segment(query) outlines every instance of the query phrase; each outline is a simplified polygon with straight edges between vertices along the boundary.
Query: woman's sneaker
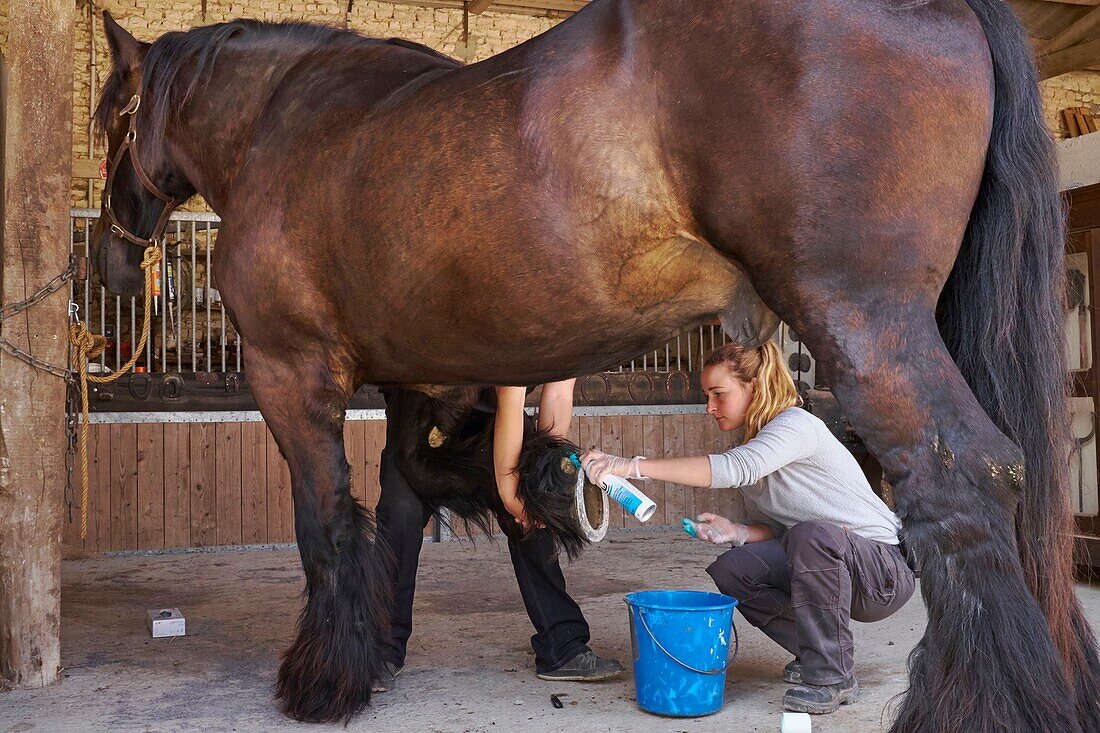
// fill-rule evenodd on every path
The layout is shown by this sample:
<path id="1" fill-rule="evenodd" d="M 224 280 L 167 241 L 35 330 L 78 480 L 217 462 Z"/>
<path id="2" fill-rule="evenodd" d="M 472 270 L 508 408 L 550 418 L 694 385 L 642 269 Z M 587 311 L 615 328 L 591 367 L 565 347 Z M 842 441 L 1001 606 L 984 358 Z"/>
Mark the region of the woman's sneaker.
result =
<path id="1" fill-rule="evenodd" d="M 814 685 L 806 683 L 802 683 L 787 690 L 783 700 L 783 708 L 788 711 L 815 714 L 826 714 L 836 712 L 841 705 L 855 703 L 859 698 L 859 686 L 854 676 L 843 682 L 833 685 Z"/>
<path id="2" fill-rule="evenodd" d="M 589 649 L 581 652 L 558 668 L 548 672 L 537 674 L 538 678 L 545 680 L 558 681 L 579 681 L 583 682 L 600 681 L 611 679 L 621 674 L 624 670 L 622 666 L 617 660 L 600 658 Z"/>

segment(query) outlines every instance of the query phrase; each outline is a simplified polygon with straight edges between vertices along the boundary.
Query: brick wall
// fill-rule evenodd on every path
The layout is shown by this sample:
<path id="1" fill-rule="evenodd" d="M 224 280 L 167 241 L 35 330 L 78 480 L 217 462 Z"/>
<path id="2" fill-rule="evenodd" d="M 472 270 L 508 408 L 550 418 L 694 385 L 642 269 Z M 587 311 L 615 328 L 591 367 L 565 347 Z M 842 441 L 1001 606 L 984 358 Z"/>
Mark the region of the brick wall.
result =
<path id="1" fill-rule="evenodd" d="M 350 17 L 346 15 L 347 0 L 208 0 L 205 21 L 201 15 L 201 0 L 96 0 L 98 11 L 107 10 L 139 40 L 151 41 L 166 32 L 245 17 L 276 21 L 295 20 L 324 23 L 344 27 L 375 37 L 403 37 L 423 43 L 443 53 L 453 54 L 461 33 L 462 15 L 460 10 L 431 8 L 366 0 L 356 0 Z M 526 15 L 487 12 L 470 18 L 470 32 L 476 44 L 475 61 L 501 52 L 548 29 L 560 21 Z M 83 11 L 76 28 L 74 83 L 74 158 L 103 158 L 103 150 L 88 154 L 91 39 L 86 0 L 77 0 Z M 95 19 L 97 35 L 95 41 L 98 60 L 97 74 L 100 86 L 110 70 L 110 60 L 100 18 Z M 74 180 L 73 193 L 74 206 L 88 205 L 88 189 L 85 180 Z M 6 3 L 0 2 L 0 22 L 5 26 Z M 201 202 L 193 201 L 187 208 L 203 208 Z M 98 206 L 98 184 L 92 201 Z"/>
<path id="2" fill-rule="evenodd" d="M 1048 125 L 1057 137 L 1063 138 L 1068 135 L 1064 123 L 1060 118 L 1059 112 L 1068 107 L 1091 107 L 1094 113 L 1100 112 L 1100 72 L 1092 71 L 1084 71 L 1065 74 L 1043 82 L 1041 88 L 1044 108 Z"/>

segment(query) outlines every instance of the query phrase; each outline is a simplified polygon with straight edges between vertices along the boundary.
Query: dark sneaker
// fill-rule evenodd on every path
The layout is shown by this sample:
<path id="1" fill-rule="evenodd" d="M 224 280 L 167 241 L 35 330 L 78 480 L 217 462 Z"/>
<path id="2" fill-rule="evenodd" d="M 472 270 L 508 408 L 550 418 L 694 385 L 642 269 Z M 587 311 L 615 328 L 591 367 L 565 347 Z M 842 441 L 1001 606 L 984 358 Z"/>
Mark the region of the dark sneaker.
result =
<path id="1" fill-rule="evenodd" d="M 383 664 L 383 671 L 372 681 L 372 693 L 383 693 L 392 690 L 395 685 L 396 678 L 400 675 L 404 667 L 395 665 L 386 660 Z"/>
<path id="2" fill-rule="evenodd" d="M 787 664 L 784 668 L 782 678 L 784 682 L 795 685 L 801 684 L 802 664 L 797 658 Z"/>
<path id="3" fill-rule="evenodd" d="M 555 681 L 579 681 L 583 682 L 607 680 L 616 677 L 625 670 L 617 660 L 601 658 L 590 650 L 585 650 L 553 671 L 538 674 L 539 679 Z"/>
<path id="4" fill-rule="evenodd" d="M 856 703 L 859 698 L 859 688 L 857 680 L 853 677 L 841 683 L 821 686 L 804 683 L 798 685 L 787 690 L 783 700 L 783 708 L 788 711 L 815 714 L 829 714 L 837 711 L 841 705 Z"/>

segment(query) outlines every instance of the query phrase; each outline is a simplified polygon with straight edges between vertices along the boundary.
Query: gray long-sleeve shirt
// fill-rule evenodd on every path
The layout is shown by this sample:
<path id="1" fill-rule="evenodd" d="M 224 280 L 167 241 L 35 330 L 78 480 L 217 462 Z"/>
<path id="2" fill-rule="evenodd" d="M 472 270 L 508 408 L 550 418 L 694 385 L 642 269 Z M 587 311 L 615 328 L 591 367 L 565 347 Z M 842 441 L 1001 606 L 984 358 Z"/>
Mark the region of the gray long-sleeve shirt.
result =
<path id="1" fill-rule="evenodd" d="M 740 487 L 750 508 L 753 504 L 764 516 L 787 528 L 804 521 L 827 521 L 844 527 L 864 538 L 888 544 L 898 544 L 899 519 L 874 493 L 854 458 L 832 434 L 821 420 L 800 408 L 792 407 L 777 415 L 752 439 L 723 453 L 710 455 L 713 488 Z"/>

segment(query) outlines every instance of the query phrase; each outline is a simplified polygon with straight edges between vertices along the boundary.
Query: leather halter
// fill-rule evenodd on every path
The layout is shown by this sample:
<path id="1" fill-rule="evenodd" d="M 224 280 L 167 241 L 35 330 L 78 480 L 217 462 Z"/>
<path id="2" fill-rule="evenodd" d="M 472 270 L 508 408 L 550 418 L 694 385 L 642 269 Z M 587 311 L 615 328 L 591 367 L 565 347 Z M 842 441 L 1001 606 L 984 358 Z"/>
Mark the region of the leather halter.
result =
<path id="1" fill-rule="evenodd" d="M 105 185 L 104 199 L 105 203 L 104 208 L 111 224 L 110 229 L 116 235 L 133 244 L 143 247 L 153 246 L 160 240 L 172 212 L 182 202 L 163 193 L 148 177 L 139 161 L 137 147 L 136 114 L 141 102 L 140 95 L 135 94 L 118 115 L 130 115 L 129 127 L 123 143 L 116 153 L 110 167 Z M 130 153 L 131 165 L 138 179 L 146 190 L 165 204 L 149 238 L 142 238 L 128 230 L 119 220 L 113 210 L 111 198 L 112 187 L 116 173 L 126 152 Z"/>

